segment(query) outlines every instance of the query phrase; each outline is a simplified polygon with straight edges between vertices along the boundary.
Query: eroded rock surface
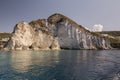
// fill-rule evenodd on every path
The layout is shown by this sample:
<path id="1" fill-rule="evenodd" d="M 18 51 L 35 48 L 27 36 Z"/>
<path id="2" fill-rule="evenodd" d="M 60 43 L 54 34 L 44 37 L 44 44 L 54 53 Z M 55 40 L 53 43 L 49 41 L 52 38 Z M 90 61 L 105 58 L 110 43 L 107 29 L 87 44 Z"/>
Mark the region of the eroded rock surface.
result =
<path id="1" fill-rule="evenodd" d="M 107 38 L 99 34 L 99 35 L 93 33 L 85 29 L 85 28 L 66 17 L 60 14 L 55 14 L 51 16 L 46 20 L 47 19 L 40 19 L 35 21 L 29 22 L 31 23 L 21 22 L 16 25 L 12 34 L 12 36 L 8 42 L 5 47 L 5 49 L 14 50 L 27 50 L 31 49 L 36 50 L 42 50 L 40 49 L 46 50 L 53 49 L 57 50 L 61 48 L 62 49 L 111 49 L 110 44 Z"/>
<path id="2" fill-rule="evenodd" d="M 16 24 L 16 25 L 12 34 L 12 36 L 8 42 L 5 46 L 5 48 L 12 50 L 20 50 L 27 49 L 25 50 L 29 49 L 29 46 L 31 46 L 34 40 L 34 32 L 32 28 L 29 24 L 25 22 L 23 22 Z"/>

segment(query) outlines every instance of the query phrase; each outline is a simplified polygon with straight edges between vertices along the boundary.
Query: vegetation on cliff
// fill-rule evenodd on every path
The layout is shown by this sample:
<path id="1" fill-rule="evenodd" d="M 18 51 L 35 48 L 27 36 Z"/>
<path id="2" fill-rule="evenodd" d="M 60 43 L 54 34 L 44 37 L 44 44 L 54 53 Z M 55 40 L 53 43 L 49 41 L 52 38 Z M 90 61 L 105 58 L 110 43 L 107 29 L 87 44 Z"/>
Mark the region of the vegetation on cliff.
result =
<path id="1" fill-rule="evenodd" d="M 3 48 L 3 47 L 7 42 L 10 37 L 11 37 L 11 33 L 0 33 L 0 49 Z"/>
<path id="2" fill-rule="evenodd" d="M 101 32 L 97 32 L 95 33 L 102 34 L 107 34 L 108 37 L 110 41 L 111 46 L 114 48 L 120 48 L 120 31 L 103 31 Z"/>
<path id="3" fill-rule="evenodd" d="M 0 33 L 0 39 L 4 38 L 8 38 L 11 37 L 11 33 Z"/>
<path id="4" fill-rule="evenodd" d="M 51 34 L 50 29 L 46 23 L 48 21 L 45 19 L 40 19 L 32 21 L 29 23 L 36 32 L 40 30 L 45 33 L 50 34 L 50 32 Z"/>

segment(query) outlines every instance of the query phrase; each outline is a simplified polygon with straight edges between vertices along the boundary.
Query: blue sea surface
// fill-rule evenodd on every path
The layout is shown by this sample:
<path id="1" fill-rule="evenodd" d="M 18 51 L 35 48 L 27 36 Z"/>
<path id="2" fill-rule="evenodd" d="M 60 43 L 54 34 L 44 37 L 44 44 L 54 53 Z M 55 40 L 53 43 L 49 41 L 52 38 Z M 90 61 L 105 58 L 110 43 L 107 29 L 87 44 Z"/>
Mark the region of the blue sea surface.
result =
<path id="1" fill-rule="evenodd" d="M 49 50 L 47 51 L 0 51 L 0 80 L 120 80 L 120 50 L 65 50 L 55 51 Z"/>

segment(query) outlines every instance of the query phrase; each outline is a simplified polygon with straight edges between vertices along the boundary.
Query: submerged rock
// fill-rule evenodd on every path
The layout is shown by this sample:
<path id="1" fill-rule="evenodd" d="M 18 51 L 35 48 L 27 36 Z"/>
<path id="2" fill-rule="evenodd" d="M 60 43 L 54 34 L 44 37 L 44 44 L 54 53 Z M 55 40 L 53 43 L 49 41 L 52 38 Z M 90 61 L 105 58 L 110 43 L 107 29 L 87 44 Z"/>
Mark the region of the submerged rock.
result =
<path id="1" fill-rule="evenodd" d="M 47 19 L 40 19 L 35 21 L 29 22 L 31 23 L 21 22 L 16 25 L 12 34 L 12 36 L 8 42 L 5 46 L 5 49 L 14 50 L 27 50 L 31 49 L 35 50 L 39 50 L 43 49 L 44 50 L 53 49 L 57 50 L 61 48 L 62 49 L 111 49 L 110 44 L 107 38 L 100 35 L 95 34 L 85 29 L 85 28 L 66 17 L 60 14 L 55 14 L 51 16 L 46 20 Z"/>

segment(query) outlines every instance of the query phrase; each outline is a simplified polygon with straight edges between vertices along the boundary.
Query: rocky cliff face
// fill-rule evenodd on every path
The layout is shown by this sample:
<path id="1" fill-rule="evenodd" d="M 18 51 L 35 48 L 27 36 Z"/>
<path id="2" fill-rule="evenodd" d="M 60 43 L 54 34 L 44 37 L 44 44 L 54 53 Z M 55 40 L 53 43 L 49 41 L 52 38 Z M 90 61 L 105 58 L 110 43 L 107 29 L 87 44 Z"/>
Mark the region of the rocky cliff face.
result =
<path id="1" fill-rule="evenodd" d="M 15 27 L 11 38 L 8 42 L 5 47 L 5 49 L 19 50 L 28 49 L 40 50 L 42 49 L 46 50 L 51 49 L 85 49 L 109 49 L 111 48 L 108 39 L 100 35 L 97 35 L 85 29 L 85 28 L 66 17 L 60 14 L 55 14 L 51 16 L 46 20 L 47 19 L 41 19 L 34 21 L 30 22 L 29 24 L 25 22 L 18 23 Z"/>

